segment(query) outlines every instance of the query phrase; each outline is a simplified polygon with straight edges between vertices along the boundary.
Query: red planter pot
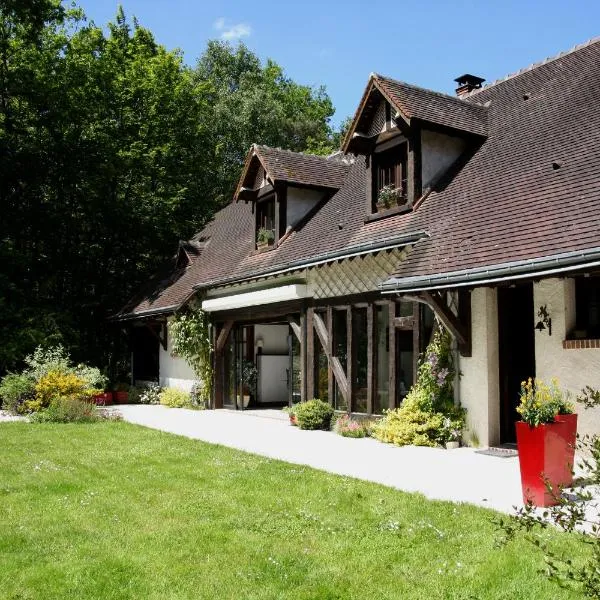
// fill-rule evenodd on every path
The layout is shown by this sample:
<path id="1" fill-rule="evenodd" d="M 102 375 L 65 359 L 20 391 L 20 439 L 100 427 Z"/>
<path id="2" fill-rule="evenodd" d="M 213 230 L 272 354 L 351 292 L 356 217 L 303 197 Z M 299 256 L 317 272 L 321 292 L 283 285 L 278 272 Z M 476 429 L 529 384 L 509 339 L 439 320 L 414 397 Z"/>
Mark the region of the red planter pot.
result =
<path id="1" fill-rule="evenodd" d="M 112 404 L 113 396 L 112 392 L 104 392 L 93 397 L 95 404 L 99 406 L 104 406 Z"/>
<path id="2" fill-rule="evenodd" d="M 296 415 L 292 414 L 289 415 L 290 424 L 294 426 L 297 426 L 297 420 Z"/>
<path id="3" fill-rule="evenodd" d="M 119 391 L 115 391 L 114 394 L 114 399 L 116 404 L 126 404 L 128 401 L 128 392 Z"/>
<path id="4" fill-rule="evenodd" d="M 572 470 L 574 463 L 574 458 L 577 424 L 577 414 L 559 415 L 555 418 L 555 422 L 532 427 L 523 422 L 516 422 L 516 432 L 524 503 L 531 501 L 534 505 L 544 507 L 558 504 L 553 494 L 546 488 L 546 481 L 550 484 L 554 493 L 558 496 L 560 487 L 569 487 L 573 482 Z"/>

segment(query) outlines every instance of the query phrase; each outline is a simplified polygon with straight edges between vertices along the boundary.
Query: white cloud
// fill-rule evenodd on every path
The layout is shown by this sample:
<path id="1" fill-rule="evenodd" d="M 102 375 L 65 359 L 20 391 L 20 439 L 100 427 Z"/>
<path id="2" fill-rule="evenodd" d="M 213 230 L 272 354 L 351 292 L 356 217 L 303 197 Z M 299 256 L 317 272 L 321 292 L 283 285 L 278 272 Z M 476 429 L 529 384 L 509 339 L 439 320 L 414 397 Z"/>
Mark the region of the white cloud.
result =
<path id="1" fill-rule="evenodd" d="M 229 24 L 228 25 L 224 17 L 220 17 L 214 22 L 213 26 L 220 34 L 221 39 L 228 40 L 240 39 L 240 38 L 249 36 L 252 32 L 252 29 L 250 25 L 245 23 Z"/>

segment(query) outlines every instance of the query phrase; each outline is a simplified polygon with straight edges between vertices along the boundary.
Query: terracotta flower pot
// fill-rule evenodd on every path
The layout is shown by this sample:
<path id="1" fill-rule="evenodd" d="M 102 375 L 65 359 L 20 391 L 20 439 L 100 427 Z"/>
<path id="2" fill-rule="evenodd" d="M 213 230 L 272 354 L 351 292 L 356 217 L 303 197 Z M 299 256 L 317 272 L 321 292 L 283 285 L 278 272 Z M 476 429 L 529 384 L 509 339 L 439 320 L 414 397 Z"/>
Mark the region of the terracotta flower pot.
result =
<path id="1" fill-rule="evenodd" d="M 297 426 L 297 418 L 295 414 L 289 414 L 290 425 Z"/>
<path id="2" fill-rule="evenodd" d="M 556 416 L 554 423 L 548 423 L 533 427 L 524 422 L 516 422 L 516 429 L 523 496 L 524 503 L 531 501 L 534 505 L 544 507 L 557 504 L 556 496 L 560 495 L 559 488 L 571 486 L 573 480 L 572 471 L 573 467 L 577 425 L 577 414 Z M 551 486 L 552 492 L 547 488 L 546 483 Z"/>
<path id="3" fill-rule="evenodd" d="M 101 406 L 106 406 L 112 404 L 113 395 L 112 392 L 105 392 L 94 396 L 93 399 L 96 405 Z"/>

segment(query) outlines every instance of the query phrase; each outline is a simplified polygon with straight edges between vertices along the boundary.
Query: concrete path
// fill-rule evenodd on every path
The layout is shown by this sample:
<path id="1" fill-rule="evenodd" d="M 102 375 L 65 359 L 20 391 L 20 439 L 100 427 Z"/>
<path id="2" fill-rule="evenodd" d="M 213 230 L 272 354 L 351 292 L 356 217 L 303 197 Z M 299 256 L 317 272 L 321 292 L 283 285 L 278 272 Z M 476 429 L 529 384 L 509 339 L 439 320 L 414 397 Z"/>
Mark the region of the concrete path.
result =
<path id="1" fill-rule="evenodd" d="M 322 431 L 303 431 L 290 425 L 287 416 L 279 411 L 196 411 L 144 405 L 126 405 L 118 407 L 124 419 L 128 422 L 293 463 L 305 465 L 329 472 L 375 482 L 409 492 L 420 492 L 428 498 L 470 503 L 510 513 L 515 505 L 522 505 L 518 458 L 501 458 L 477 454 L 471 447 L 452 450 L 416 447 L 396 447 L 367 438 L 353 439 Z"/>

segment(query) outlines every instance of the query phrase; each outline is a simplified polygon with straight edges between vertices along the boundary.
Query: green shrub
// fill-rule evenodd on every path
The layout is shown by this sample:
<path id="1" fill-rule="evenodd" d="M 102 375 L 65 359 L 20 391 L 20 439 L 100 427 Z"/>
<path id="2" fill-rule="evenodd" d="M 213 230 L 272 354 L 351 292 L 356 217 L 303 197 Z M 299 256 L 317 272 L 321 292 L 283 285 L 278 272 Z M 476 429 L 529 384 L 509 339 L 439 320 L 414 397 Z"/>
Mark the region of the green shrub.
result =
<path id="1" fill-rule="evenodd" d="M 102 374 L 100 370 L 96 367 L 92 367 L 84 364 L 80 364 L 75 367 L 74 372 L 80 379 L 84 381 L 88 388 L 103 390 L 106 388 L 108 382 L 108 378 Z"/>
<path id="2" fill-rule="evenodd" d="M 21 406 L 27 401 L 32 400 L 35 394 L 35 384 L 30 376 L 23 374 L 8 373 L 0 382 L 0 399 L 2 408 L 13 414 L 17 414 L 20 410 Z"/>
<path id="3" fill-rule="evenodd" d="M 31 421 L 36 422 L 69 423 L 86 423 L 95 422 L 101 419 L 101 415 L 93 404 L 71 397 L 60 397 L 53 400 L 47 408 L 31 415 Z"/>
<path id="4" fill-rule="evenodd" d="M 308 401 L 300 403 L 296 406 L 294 412 L 300 429 L 311 430 L 317 430 L 321 429 L 326 430 L 330 429 L 331 422 L 334 412 L 333 408 L 327 403 L 319 399 L 313 399 Z"/>
<path id="5" fill-rule="evenodd" d="M 191 407 L 191 403 L 190 394 L 182 390 L 175 388 L 164 388 L 160 394 L 160 404 L 172 408 L 178 408 Z"/>
<path id="6" fill-rule="evenodd" d="M 417 381 L 410 390 L 400 407 L 386 413 L 384 417 L 372 426 L 372 436 L 381 441 L 398 445 L 436 446 L 444 444 L 448 441 L 459 441 L 465 422 L 465 410 L 454 405 L 453 382 L 455 374 L 452 360 L 451 339 L 446 331 L 439 329 L 434 335 L 419 366 Z"/>

